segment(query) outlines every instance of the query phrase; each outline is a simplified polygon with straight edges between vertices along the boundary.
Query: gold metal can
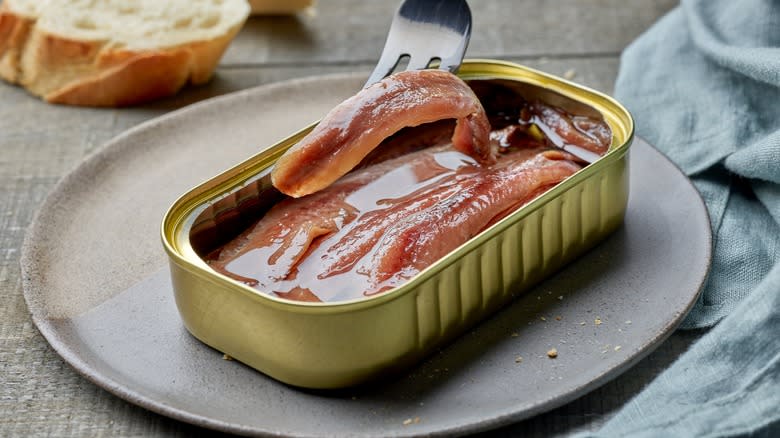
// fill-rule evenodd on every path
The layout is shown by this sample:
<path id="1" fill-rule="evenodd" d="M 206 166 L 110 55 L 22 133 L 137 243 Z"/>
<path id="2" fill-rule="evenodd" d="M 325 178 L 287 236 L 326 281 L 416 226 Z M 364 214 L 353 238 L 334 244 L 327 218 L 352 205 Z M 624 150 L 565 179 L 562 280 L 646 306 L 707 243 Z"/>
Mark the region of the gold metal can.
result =
<path id="1" fill-rule="evenodd" d="M 270 169 L 277 158 L 313 128 L 313 124 L 184 194 L 171 206 L 162 223 L 162 240 L 169 257 L 176 303 L 185 326 L 199 340 L 282 382 L 307 388 L 336 388 L 354 385 L 410 366 L 509 302 L 512 297 L 545 278 L 610 234 L 622 223 L 628 197 L 628 152 L 633 136 L 633 120 L 626 109 L 610 97 L 556 77 L 515 64 L 492 60 L 467 60 L 458 73 L 462 79 L 492 79 L 515 85 L 519 90 L 576 114 L 599 114 L 613 131 L 611 149 L 599 159 L 474 237 L 396 289 L 372 297 L 338 303 L 315 303 L 291 301 L 266 294 L 213 271 L 195 249 L 238 227 L 245 227 L 280 196 L 270 189 Z"/>

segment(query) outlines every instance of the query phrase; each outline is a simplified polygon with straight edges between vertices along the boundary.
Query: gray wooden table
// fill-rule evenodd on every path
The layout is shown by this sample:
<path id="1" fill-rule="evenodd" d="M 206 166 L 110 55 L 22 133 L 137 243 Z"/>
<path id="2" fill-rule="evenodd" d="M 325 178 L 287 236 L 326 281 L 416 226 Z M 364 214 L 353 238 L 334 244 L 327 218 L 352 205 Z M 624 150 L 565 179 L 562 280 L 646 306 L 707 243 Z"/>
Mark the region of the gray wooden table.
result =
<path id="1" fill-rule="evenodd" d="M 210 97 L 290 78 L 349 71 L 369 71 L 380 53 L 396 1 L 322 0 L 314 12 L 295 17 L 251 18 L 225 55 L 213 81 L 204 87 L 184 91 L 176 97 L 145 106 L 117 110 L 72 108 L 45 104 L 19 88 L 0 82 L 0 305 L 0 436 L 195 436 L 211 433 L 155 414 L 121 400 L 82 378 L 57 356 L 32 324 L 22 295 L 19 266 L 20 246 L 33 214 L 53 185 L 82 159 L 117 134 L 145 120 Z M 622 49 L 677 3 L 672 0 L 471 0 L 475 28 L 467 56 L 513 60 L 557 75 L 562 75 L 611 94 Z M 488 433 L 492 436 L 555 435 L 597 428 L 686 349 L 698 335 L 678 331 L 655 352 L 619 378 L 572 403 L 532 419 Z"/>

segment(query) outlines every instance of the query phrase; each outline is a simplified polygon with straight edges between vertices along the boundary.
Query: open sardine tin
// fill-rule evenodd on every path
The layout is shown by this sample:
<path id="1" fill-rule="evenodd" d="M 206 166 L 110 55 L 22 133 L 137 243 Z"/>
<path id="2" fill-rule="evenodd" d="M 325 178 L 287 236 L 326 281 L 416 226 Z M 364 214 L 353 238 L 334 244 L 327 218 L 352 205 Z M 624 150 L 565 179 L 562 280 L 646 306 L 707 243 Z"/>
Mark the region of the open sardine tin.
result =
<path id="1" fill-rule="evenodd" d="M 409 367 L 506 304 L 518 294 L 548 276 L 605 238 L 622 223 L 628 198 L 628 152 L 633 136 L 633 120 L 625 108 L 608 96 L 542 72 L 507 62 L 488 60 L 465 61 L 458 75 L 465 80 L 493 78 L 514 86 L 524 98 L 538 98 L 575 114 L 600 114 L 612 130 L 612 145 L 604 156 L 477 235 L 399 287 L 368 298 L 336 303 L 314 303 L 291 301 L 267 294 L 213 271 L 198 254 L 248 226 L 281 197 L 271 186 L 269 172 L 278 157 L 307 133 L 311 126 L 272 146 L 181 196 L 168 211 L 162 225 L 162 239 L 168 255 L 176 302 L 183 321 L 190 333 L 206 344 L 282 382 L 307 388 L 338 388 L 357 384 Z"/>

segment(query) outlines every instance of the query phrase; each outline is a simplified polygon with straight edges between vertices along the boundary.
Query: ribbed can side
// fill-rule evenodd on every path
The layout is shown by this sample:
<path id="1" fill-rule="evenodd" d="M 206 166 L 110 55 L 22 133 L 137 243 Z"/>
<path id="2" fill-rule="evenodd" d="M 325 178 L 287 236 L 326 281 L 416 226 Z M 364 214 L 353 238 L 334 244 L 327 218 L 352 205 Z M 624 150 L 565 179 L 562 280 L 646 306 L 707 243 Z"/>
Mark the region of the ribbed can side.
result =
<path id="1" fill-rule="evenodd" d="M 575 184 L 558 196 L 549 199 L 541 206 L 443 269 L 436 275 L 424 282 L 418 289 L 416 303 L 417 346 L 423 350 L 456 336 L 547 276 L 563 267 L 566 263 L 599 243 L 621 223 L 627 203 L 628 186 L 627 157 L 623 156 L 598 172 Z"/>

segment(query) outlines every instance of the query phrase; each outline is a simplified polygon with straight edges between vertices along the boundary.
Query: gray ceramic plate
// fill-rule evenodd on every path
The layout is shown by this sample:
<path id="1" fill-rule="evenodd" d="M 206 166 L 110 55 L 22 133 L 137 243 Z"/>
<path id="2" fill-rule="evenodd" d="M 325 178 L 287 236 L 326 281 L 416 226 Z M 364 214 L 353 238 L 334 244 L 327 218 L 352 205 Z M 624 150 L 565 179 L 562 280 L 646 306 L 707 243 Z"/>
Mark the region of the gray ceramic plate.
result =
<path id="1" fill-rule="evenodd" d="M 159 225 L 166 208 L 185 190 L 312 121 L 361 86 L 360 76 L 331 76 L 288 82 L 257 88 L 200 103 L 139 126 L 114 139 L 62 181 L 46 200 L 27 235 L 22 258 L 24 293 L 35 323 L 54 349 L 86 378 L 120 397 L 164 415 L 211 428 L 246 434 L 285 434 L 309 436 L 450 434 L 487 429 L 528 417 L 566 403 L 619 375 L 660 344 L 675 328 L 695 301 L 708 269 L 711 244 L 707 214 L 698 193 L 676 167 L 642 140 L 636 140 L 631 153 L 631 196 L 624 226 L 604 243 L 412 371 L 376 385 L 335 394 L 302 391 L 280 384 L 201 344 L 186 332 L 178 317 L 166 269 L 166 258 L 159 241 Z M 559 357 L 550 360 L 545 352 L 556 347 Z"/>

